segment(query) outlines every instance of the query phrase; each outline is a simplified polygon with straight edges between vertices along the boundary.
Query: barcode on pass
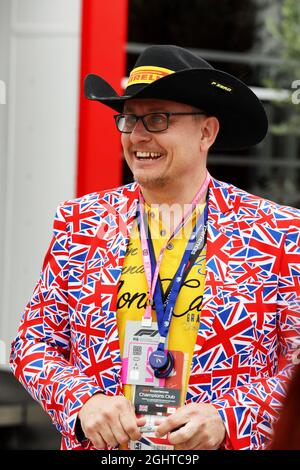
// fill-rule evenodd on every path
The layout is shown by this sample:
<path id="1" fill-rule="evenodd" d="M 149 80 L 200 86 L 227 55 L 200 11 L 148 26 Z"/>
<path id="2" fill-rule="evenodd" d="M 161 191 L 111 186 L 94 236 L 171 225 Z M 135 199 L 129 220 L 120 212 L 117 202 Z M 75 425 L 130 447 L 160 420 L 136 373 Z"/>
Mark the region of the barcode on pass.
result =
<path id="1" fill-rule="evenodd" d="M 134 345 L 133 348 L 133 355 L 138 356 L 142 355 L 142 346 L 136 345 Z"/>

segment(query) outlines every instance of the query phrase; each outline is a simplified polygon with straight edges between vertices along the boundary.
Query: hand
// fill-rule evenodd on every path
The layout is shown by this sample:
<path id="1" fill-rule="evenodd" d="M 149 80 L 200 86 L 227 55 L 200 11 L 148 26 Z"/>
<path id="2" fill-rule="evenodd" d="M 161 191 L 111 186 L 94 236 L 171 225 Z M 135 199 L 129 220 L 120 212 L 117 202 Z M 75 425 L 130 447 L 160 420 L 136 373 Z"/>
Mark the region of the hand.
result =
<path id="1" fill-rule="evenodd" d="M 135 415 L 134 406 L 123 396 L 108 396 L 101 394 L 97 394 L 88 400 L 83 406 L 78 415 L 82 429 L 85 435 L 98 450 L 103 449 L 107 446 L 114 447 L 120 444 L 125 445 L 130 440 L 138 440 L 142 437 L 138 426 L 142 426 L 146 423 L 144 418 L 137 419 Z"/>
<path id="2" fill-rule="evenodd" d="M 218 412 L 214 406 L 210 404 L 201 404 L 192 403 L 179 408 L 174 414 L 169 416 L 162 423 L 158 425 L 156 432 L 157 437 L 161 437 L 165 435 L 169 432 L 169 440 L 171 444 L 176 446 L 176 449 L 183 450 L 215 450 L 219 448 L 225 437 L 225 427 L 221 418 Z"/>

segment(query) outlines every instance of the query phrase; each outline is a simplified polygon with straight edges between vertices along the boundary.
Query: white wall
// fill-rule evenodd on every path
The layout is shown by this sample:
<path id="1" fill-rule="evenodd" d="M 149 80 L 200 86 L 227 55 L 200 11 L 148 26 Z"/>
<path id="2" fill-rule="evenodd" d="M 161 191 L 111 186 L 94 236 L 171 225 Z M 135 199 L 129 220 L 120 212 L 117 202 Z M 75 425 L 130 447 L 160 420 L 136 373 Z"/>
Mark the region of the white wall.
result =
<path id="1" fill-rule="evenodd" d="M 15 335 L 22 311 L 30 297 L 39 273 L 44 255 L 50 240 L 53 218 L 58 202 L 75 196 L 75 186 L 79 69 L 81 0 L 0 0 L 0 78 L 7 83 L 7 105 L 0 105 L 0 215 L 1 219 L 0 240 L 0 361 L 3 354 L 3 344 L 6 344 L 6 365 L 11 341 Z"/>

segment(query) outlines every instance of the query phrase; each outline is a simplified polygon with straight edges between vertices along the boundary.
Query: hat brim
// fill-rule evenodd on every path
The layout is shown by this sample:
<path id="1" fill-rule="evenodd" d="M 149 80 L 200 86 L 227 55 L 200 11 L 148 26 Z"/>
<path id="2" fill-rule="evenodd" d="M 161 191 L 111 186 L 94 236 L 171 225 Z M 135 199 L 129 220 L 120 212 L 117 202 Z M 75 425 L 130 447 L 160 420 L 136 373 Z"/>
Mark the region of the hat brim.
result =
<path id="1" fill-rule="evenodd" d="M 166 76 L 149 84 L 130 86 L 130 95 L 127 89 L 124 95 L 119 96 L 113 88 L 103 79 L 96 75 L 88 75 L 85 80 L 84 89 L 86 98 L 98 101 L 108 106 L 118 112 L 122 112 L 125 101 L 132 99 L 144 99 L 148 98 L 174 101 L 191 105 L 217 117 L 220 123 L 220 129 L 212 149 L 219 150 L 236 150 L 246 148 L 257 144 L 265 137 L 268 127 L 268 121 L 264 108 L 259 100 L 249 87 L 235 77 L 220 70 L 204 68 L 183 70 Z"/>

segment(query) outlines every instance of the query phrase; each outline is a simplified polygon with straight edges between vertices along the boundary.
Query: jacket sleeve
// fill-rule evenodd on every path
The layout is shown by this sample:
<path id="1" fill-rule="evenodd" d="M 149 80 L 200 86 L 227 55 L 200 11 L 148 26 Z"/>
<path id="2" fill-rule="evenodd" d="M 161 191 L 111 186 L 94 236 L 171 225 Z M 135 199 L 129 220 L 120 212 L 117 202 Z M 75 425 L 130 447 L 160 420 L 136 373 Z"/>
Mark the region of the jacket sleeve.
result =
<path id="1" fill-rule="evenodd" d="M 84 374 L 70 362 L 71 340 L 68 301 L 68 285 L 69 265 L 68 236 L 66 228 L 66 222 L 63 215 L 63 206 L 59 206 L 54 223 L 54 234 L 44 260 L 42 271 L 31 298 L 22 317 L 17 336 L 12 344 L 10 364 L 13 372 L 17 378 L 29 392 L 34 399 L 38 401 L 49 415 L 60 433 L 76 445 L 75 428 L 78 412 L 86 401 L 96 393 L 102 392 L 97 383 L 90 377 Z"/>
<path id="2" fill-rule="evenodd" d="M 278 356 L 281 357 L 282 367 L 277 367 L 277 374 L 268 378 L 259 378 L 248 385 L 235 388 L 230 390 L 212 403 L 218 410 L 226 427 L 226 439 L 224 443 L 224 449 L 265 449 L 269 444 L 272 437 L 272 428 L 281 410 L 288 384 L 296 362 L 297 352 L 300 348 L 300 223 L 299 218 L 290 228 L 285 240 L 285 246 L 280 262 L 280 272 L 278 285 L 276 327 L 278 340 Z"/>

